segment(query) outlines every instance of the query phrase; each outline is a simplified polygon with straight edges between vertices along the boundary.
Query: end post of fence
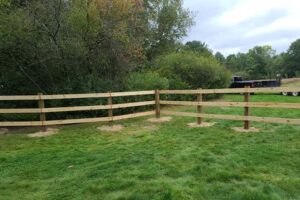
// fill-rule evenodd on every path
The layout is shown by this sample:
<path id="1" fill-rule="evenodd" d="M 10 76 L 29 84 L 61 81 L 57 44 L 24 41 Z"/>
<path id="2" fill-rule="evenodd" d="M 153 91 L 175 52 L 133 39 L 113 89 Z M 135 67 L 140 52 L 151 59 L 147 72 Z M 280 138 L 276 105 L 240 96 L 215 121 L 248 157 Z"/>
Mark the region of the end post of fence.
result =
<path id="1" fill-rule="evenodd" d="M 250 86 L 245 86 L 244 99 L 244 101 L 246 104 L 249 103 L 250 99 L 250 94 L 249 90 Z M 244 108 L 244 116 L 246 117 L 250 115 L 250 110 L 249 106 L 246 105 Z M 249 130 L 250 126 L 250 122 L 249 120 L 245 120 L 244 123 L 244 128 L 245 130 Z"/>

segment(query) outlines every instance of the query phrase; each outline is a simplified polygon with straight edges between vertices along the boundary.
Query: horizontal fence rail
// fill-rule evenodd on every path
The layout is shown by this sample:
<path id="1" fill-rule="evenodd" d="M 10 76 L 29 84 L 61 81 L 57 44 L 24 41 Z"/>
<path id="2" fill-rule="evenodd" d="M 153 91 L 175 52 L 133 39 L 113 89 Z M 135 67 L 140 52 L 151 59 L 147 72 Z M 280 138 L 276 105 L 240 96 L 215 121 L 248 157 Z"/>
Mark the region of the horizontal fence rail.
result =
<path id="1" fill-rule="evenodd" d="M 250 129 L 250 121 L 258 122 L 271 123 L 275 123 L 295 125 L 300 125 L 300 119 L 292 119 L 280 118 L 264 117 L 250 116 L 250 108 L 275 108 L 296 109 L 300 109 L 300 98 L 298 103 L 288 103 L 266 102 L 250 102 L 250 97 L 252 93 L 276 93 L 278 94 L 284 92 L 300 92 L 300 88 L 279 87 L 277 88 L 254 88 L 246 87 L 244 88 L 215 89 L 208 89 L 186 90 L 161 90 L 159 94 L 172 95 L 176 94 L 189 95 L 193 94 L 197 96 L 197 101 L 174 101 L 160 100 L 160 104 L 163 105 L 191 106 L 197 106 L 197 113 L 178 112 L 163 110 L 160 113 L 162 114 L 179 116 L 196 117 L 198 124 L 202 124 L 202 118 L 215 119 L 229 120 L 240 121 L 244 121 L 244 129 Z M 213 102 L 207 102 L 203 101 L 203 94 L 244 94 L 244 102 L 223 102 L 217 101 Z M 203 106 L 210 107 L 240 107 L 244 108 L 244 116 L 234 115 L 212 114 L 207 114 L 203 113 L 202 108 Z"/>
<path id="2" fill-rule="evenodd" d="M 189 90 L 160 90 L 160 94 L 187 94 L 185 95 L 192 94 L 200 94 L 198 93 L 205 94 L 230 94 L 249 93 L 272 93 L 291 92 L 299 92 L 299 88 L 279 87 L 275 88 L 237 88 L 219 89 L 215 89 Z"/>
<path id="3" fill-rule="evenodd" d="M 131 114 L 124 115 L 118 116 L 109 117 L 91 118 L 73 119 L 59 120 L 39 121 L 35 121 L 15 122 L 0 122 L 0 126 L 10 127 L 19 126 L 41 126 L 60 125 L 75 124 L 84 123 L 103 122 L 108 122 L 116 120 L 121 120 L 139 117 L 153 115 L 156 113 L 153 111 L 146 111 L 148 112 L 143 112 Z"/>
<path id="4" fill-rule="evenodd" d="M 145 116 L 154 115 L 155 113 L 154 109 L 150 111 L 128 114 L 117 116 L 113 116 L 113 109 L 120 109 L 136 107 L 148 106 L 152 106 L 156 105 L 156 101 L 154 99 L 155 91 L 146 91 L 124 92 L 101 93 L 85 94 L 74 94 L 52 95 L 47 95 L 39 94 L 35 95 L 9 96 L 0 96 L 0 101 L 38 101 L 38 108 L 0 108 L 0 114 L 34 114 L 36 113 L 40 115 L 40 121 L 22 121 L 0 122 L 0 126 L 6 127 L 21 126 L 41 126 L 45 131 L 45 126 L 57 125 L 76 124 L 81 123 L 104 122 L 108 122 Z M 45 100 L 52 100 L 75 99 L 86 99 L 88 98 L 107 98 L 107 105 L 78 106 L 70 107 L 55 107 L 45 108 Z M 87 118 L 75 119 L 51 120 L 46 120 L 46 113 L 74 112 L 79 111 L 97 111 L 100 110 L 108 110 L 108 117 Z M 120 97 L 141 96 L 145 95 L 153 95 L 153 100 L 149 101 L 127 103 L 113 104 L 112 101 L 113 97 Z"/>
<path id="5" fill-rule="evenodd" d="M 174 105 L 193 106 L 199 106 L 218 107 L 247 107 L 266 108 L 291 108 L 300 109 L 300 104 L 298 103 L 281 103 L 261 102 L 216 102 L 202 102 L 182 101 L 160 101 L 160 104 L 163 105 Z"/>
<path id="6" fill-rule="evenodd" d="M 287 124 L 296 125 L 300 125 L 300 119 L 291 119 L 277 118 L 263 117 L 249 116 L 229 115 L 214 114 L 194 113 L 184 112 L 164 111 L 165 110 L 161 111 L 162 114 L 171 115 L 181 116 L 192 117 L 200 117 L 212 119 L 221 119 L 239 121 L 253 121 L 257 122 L 274 123 Z"/>
<path id="7" fill-rule="evenodd" d="M 15 101 L 34 100 L 53 100 L 72 99 L 77 99 L 92 98 L 96 98 L 115 97 L 120 97 L 135 96 L 150 95 L 154 95 L 155 93 L 155 91 L 138 91 L 136 92 L 126 92 L 106 93 L 102 93 L 82 94 L 72 94 L 52 95 L 33 95 L 13 96 L 0 96 L 0 101 Z"/>
<path id="8" fill-rule="evenodd" d="M 226 89 L 208 89 L 186 90 L 156 90 L 146 91 L 124 92 L 101 93 L 81 94 L 70 94 L 48 95 L 39 94 L 35 95 L 9 96 L 0 96 L 0 101 L 38 101 L 38 108 L 0 108 L 0 114 L 40 114 L 40 121 L 22 121 L 0 122 L 0 127 L 23 126 L 39 126 L 45 128 L 46 126 L 99 122 L 108 122 L 145 116 L 156 115 L 157 119 L 162 114 L 169 115 L 193 117 L 197 118 L 197 123 L 201 124 L 203 118 L 214 119 L 232 120 L 237 121 L 244 121 L 244 128 L 249 130 L 250 121 L 258 122 L 287 124 L 296 125 L 300 125 L 300 119 L 292 119 L 265 117 L 250 116 L 250 108 L 271 108 L 294 109 L 300 109 L 300 98 L 298 103 L 257 102 L 251 102 L 250 99 L 251 94 L 256 93 L 276 93 L 278 94 L 282 92 L 299 92 L 300 88 L 291 88 L 287 87 L 275 88 L 248 88 Z M 82 106 L 64 107 L 45 107 L 45 101 L 71 99 L 88 99 L 90 98 L 107 98 L 107 104 L 103 105 Z M 46 119 L 46 114 L 49 113 L 74 112 L 83 111 L 97 111 L 99 110 L 104 110 L 108 111 L 108 115 L 105 117 L 87 118 L 75 119 L 49 120 Z M 207 114 L 203 113 L 203 107 L 239 107 L 244 108 L 244 115 L 239 116 L 237 115 Z M 204 101 L 203 97 L 208 94 L 244 94 L 244 102 L 224 102 Z M 153 96 L 153 100 L 148 101 L 113 104 L 113 97 L 120 97 L 143 96 L 145 95 L 149 95 Z M 122 109 L 136 107 L 142 107 L 145 106 L 153 106 L 153 110 L 148 111 L 117 116 L 113 116 L 113 110 L 118 109 Z M 172 105 L 185 106 L 193 106 L 197 107 L 197 113 L 177 112 L 161 109 L 161 105 L 164 106 Z M 168 97 L 173 94 L 190 95 L 197 95 L 197 101 L 177 101 L 161 100 L 161 95 L 164 95 Z"/>
<path id="9" fill-rule="evenodd" d="M 105 105 L 85 106 L 69 107 L 65 107 L 45 108 L 41 108 L 15 109 L 0 109 L 0 113 L 5 114 L 15 114 L 20 113 L 18 114 L 31 113 L 52 113 L 65 112 L 84 111 L 106 110 L 124 108 L 137 107 L 151 105 L 155 105 L 155 101 L 144 101 L 146 102 L 141 102 L 127 103 L 121 104 Z"/>

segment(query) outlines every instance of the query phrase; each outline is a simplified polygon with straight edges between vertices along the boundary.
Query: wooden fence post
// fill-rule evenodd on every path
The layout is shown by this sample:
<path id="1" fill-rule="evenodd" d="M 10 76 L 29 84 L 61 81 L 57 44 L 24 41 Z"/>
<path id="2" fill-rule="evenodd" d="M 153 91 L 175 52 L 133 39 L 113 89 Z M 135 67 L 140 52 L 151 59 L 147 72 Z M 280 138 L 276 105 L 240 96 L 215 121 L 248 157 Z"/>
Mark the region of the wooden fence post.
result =
<path id="1" fill-rule="evenodd" d="M 201 91 L 202 90 L 200 87 L 199 91 L 200 90 L 199 94 L 197 94 L 197 100 L 198 102 L 202 102 L 203 100 L 203 95 Z M 198 105 L 197 107 L 197 111 L 198 113 L 202 113 L 202 106 Z M 197 118 L 197 123 L 200 124 L 202 123 L 202 118 L 200 117 Z"/>
<path id="2" fill-rule="evenodd" d="M 155 90 L 155 101 L 156 109 L 155 110 L 156 114 L 156 118 L 158 118 L 159 120 L 160 116 L 160 97 L 159 90 Z"/>
<path id="3" fill-rule="evenodd" d="M 109 124 L 112 125 L 113 119 L 113 109 L 112 108 L 113 102 L 111 94 L 111 92 L 109 92 L 109 95 L 107 104 L 110 105 L 110 109 L 108 109 L 108 117 L 112 119 L 109 120 Z"/>
<path id="4" fill-rule="evenodd" d="M 248 103 L 250 100 L 250 92 L 249 94 L 248 89 L 251 87 L 249 86 L 245 86 L 244 101 L 246 103 Z M 244 116 L 249 116 L 250 114 L 250 108 L 247 106 L 245 106 L 244 109 Z M 246 120 L 244 122 L 244 129 L 249 130 L 250 126 L 250 121 Z"/>
<path id="5" fill-rule="evenodd" d="M 45 103 L 43 98 L 42 97 L 43 94 L 42 93 L 38 93 L 39 98 L 38 103 L 38 104 L 40 111 L 40 120 L 42 124 L 41 126 L 41 130 L 45 132 L 47 129 L 45 125 L 44 124 L 46 120 L 46 115 L 43 111 L 43 110 L 45 107 Z"/>

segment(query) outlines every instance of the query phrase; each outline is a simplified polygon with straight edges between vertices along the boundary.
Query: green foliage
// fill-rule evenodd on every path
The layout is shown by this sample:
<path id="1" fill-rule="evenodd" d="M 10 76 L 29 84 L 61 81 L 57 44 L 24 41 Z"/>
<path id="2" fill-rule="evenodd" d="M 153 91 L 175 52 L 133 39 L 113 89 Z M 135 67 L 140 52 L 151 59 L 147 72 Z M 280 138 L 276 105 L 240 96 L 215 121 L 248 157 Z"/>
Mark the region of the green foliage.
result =
<path id="1" fill-rule="evenodd" d="M 190 11 L 183 7 L 183 0 L 144 0 L 145 8 L 147 12 L 144 13 L 144 18 L 147 22 L 148 26 L 147 27 L 146 37 L 144 41 L 144 47 L 148 59 L 151 60 L 155 59 L 158 56 L 172 52 L 176 47 L 176 45 L 180 38 L 186 35 L 188 30 L 193 24 L 193 22 Z"/>
<path id="2" fill-rule="evenodd" d="M 230 55 L 228 55 L 226 59 L 226 67 L 231 71 L 234 73 L 238 71 L 237 69 L 238 69 L 237 63 L 237 59 L 236 55 L 232 54 Z"/>
<path id="3" fill-rule="evenodd" d="M 2 8 L 10 6 L 11 4 L 10 0 L 0 0 L 0 8 Z"/>
<path id="4" fill-rule="evenodd" d="M 286 54 L 286 56 L 284 64 L 284 71 L 288 76 L 289 77 L 299 76 L 300 72 L 300 39 L 294 41 L 289 48 Z"/>
<path id="5" fill-rule="evenodd" d="M 190 41 L 192 42 L 187 42 L 184 47 L 183 49 L 186 51 L 191 51 L 200 55 L 205 56 L 212 56 L 213 54 L 212 55 L 212 50 L 210 50 L 208 46 L 205 42 L 197 41 Z"/>
<path id="6" fill-rule="evenodd" d="M 186 33 L 192 23 L 190 12 L 182 7 L 182 0 L 166 0 L 162 1 L 150 0 L 145 1 L 139 0 L 74 0 L 70 1 L 56 0 L 47 1 L 43 0 L 16 0 L 12 1 L 6 0 L 0 0 L 0 95 L 28 95 L 40 92 L 45 94 L 84 93 L 116 91 L 125 91 L 126 87 L 137 90 L 168 88 L 168 80 L 153 73 L 129 75 L 133 71 L 138 71 L 140 66 L 164 52 L 173 51 L 178 42 Z M 50 101 L 45 106 L 49 107 L 97 105 L 107 103 L 102 99 Z M 72 118 L 79 116 L 91 117 L 108 115 L 106 112 L 87 112 L 57 113 L 47 115 L 47 119 Z M 6 103 L 0 102 L 0 107 L 36 107 L 36 102 L 10 102 Z M 23 119 L 23 116 L 4 115 L 0 117 L 4 120 Z M 114 100 L 120 103 L 129 101 L 124 98 L 115 98 Z M 130 79 L 134 82 L 130 85 L 124 85 L 125 81 Z M 24 115 L 29 120 L 38 116 Z M 131 100 L 147 100 L 148 98 L 130 99 Z M 131 108 L 123 111 L 128 112 L 135 110 Z M 121 111 L 115 111 L 116 115 Z"/>
<path id="7" fill-rule="evenodd" d="M 225 62 L 226 60 L 223 54 L 219 52 L 218 51 L 215 55 L 215 57 L 219 62 L 221 64 L 225 65 Z"/>
<path id="8" fill-rule="evenodd" d="M 228 69 L 230 69 L 233 73 L 238 74 L 243 74 L 245 79 L 256 79 L 273 78 L 275 77 L 277 72 L 276 73 L 274 62 L 275 52 L 272 48 L 271 46 L 257 46 L 252 49 L 251 49 L 246 53 L 239 53 L 236 55 L 232 54 L 227 57 L 225 62 Z"/>
<path id="9" fill-rule="evenodd" d="M 273 69 L 276 74 L 281 74 L 283 78 L 284 77 L 288 77 L 286 73 L 286 70 L 284 66 L 285 66 L 286 58 L 286 53 L 282 53 L 278 55 L 276 55 L 274 56 L 273 61 Z"/>
<path id="10" fill-rule="evenodd" d="M 184 89 L 191 88 L 189 89 L 204 88 L 222 88 L 227 87 L 230 79 L 230 73 L 226 68 L 219 64 L 217 60 L 213 57 L 205 57 L 192 52 L 182 52 L 178 53 L 174 53 L 166 56 L 159 57 L 156 62 L 157 69 L 161 76 L 166 77 L 169 79 L 171 89 Z"/>
<path id="11" fill-rule="evenodd" d="M 64 1 L 60 0 L 46 1 L 39 0 L 35 1 L 11 1 L 1 0 L 0 5 L 0 94 L 23 94 L 34 94 L 41 92 L 46 94 L 61 93 L 80 93 L 124 90 L 123 83 L 129 73 L 135 70 L 149 59 L 150 60 L 165 52 L 173 50 L 179 39 L 183 37 L 192 23 L 189 11 L 183 8 L 181 0 L 166 0 L 162 1 L 150 0 L 145 1 L 139 0 L 99 0 L 95 1 L 85 0 Z"/>
<path id="12" fill-rule="evenodd" d="M 281 74 L 284 77 L 295 77 L 299 76 L 300 72 L 300 39 L 299 39 L 292 43 L 287 52 L 276 55 L 271 46 L 257 46 L 251 49 L 246 53 L 239 53 L 235 55 L 233 54 L 227 56 L 225 63 L 226 67 L 230 70 L 237 75 L 242 75 L 246 79 L 258 79 L 275 78 L 277 74 Z M 218 55 L 219 58 L 215 57 L 221 61 L 223 60 L 221 56 L 222 55 Z"/>
<path id="13" fill-rule="evenodd" d="M 126 81 L 126 90 L 132 91 L 147 90 L 164 89 L 168 89 L 169 87 L 169 82 L 167 78 L 164 78 L 160 76 L 157 72 L 150 72 L 140 73 L 136 72 L 138 73 L 133 73 L 129 75 Z"/>
<path id="14" fill-rule="evenodd" d="M 271 78 L 275 76 L 275 74 L 272 74 L 273 70 L 272 69 L 273 65 L 272 58 L 274 57 L 275 53 L 271 46 L 258 46 L 251 49 L 249 50 L 248 55 L 252 60 L 251 66 L 247 69 L 248 73 L 251 78 L 258 78 L 256 79 L 265 78 Z"/>

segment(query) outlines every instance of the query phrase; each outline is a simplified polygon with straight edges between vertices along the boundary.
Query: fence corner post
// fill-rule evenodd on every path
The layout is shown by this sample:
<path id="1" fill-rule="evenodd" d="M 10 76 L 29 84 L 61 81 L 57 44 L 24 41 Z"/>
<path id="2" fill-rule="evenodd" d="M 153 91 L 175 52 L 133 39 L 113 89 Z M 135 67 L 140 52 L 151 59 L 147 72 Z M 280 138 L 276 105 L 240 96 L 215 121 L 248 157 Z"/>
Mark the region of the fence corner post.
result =
<path id="1" fill-rule="evenodd" d="M 111 92 L 109 92 L 109 96 L 107 100 L 107 104 L 111 107 L 108 109 L 109 125 L 111 126 L 113 122 L 113 111 L 112 107 L 113 103 Z"/>
<path id="2" fill-rule="evenodd" d="M 45 103 L 43 97 L 42 99 L 43 94 L 42 93 L 38 93 L 39 101 L 38 99 L 38 104 L 40 112 L 41 129 L 41 131 L 45 132 L 47 129 L 46 125 L 45 127 L 46 115 L 43 110 L 45 107 Z"/>
<path id="3" fill-rule="evenodd" d="M 249 103 L 250 99 L 250 93 L 248 89 L 251 87 L 249 86 L 245 86 L 244 99 L 244 101 L 246 104 Z M 249 106 L 246 105 L 244 108 L 244 116 L 246 117 L 250 115 L 250 110 Z M 245 130 L 249 130 L 250 128 L 250 122 L 249 120 L 245 120 L 244 123 L 244 128 Z"/>
<path id="4" fill-rule="evenodd" d="M 199 88 L 199 94 L 197 94 L 197 102 L 199 103 L 203 101 L 203 94 L 201 90 L 203 89 L 201 88 Z M 197 113 L 200 114 L 202 113 L 202 107 L 203 106 L 199 105 L 197 107 Z M 202 122 L 202 117 L 197 117 L 197 124 L 199 124 L 199 126 Z"/>
<path id="5" fill-rule="evenodd" d="M 155 107 L 156 105 L 155 109 L 156 117 L 158 120 L 160 117 L 160 94 L 159 90 L 155 90 Z"/>

